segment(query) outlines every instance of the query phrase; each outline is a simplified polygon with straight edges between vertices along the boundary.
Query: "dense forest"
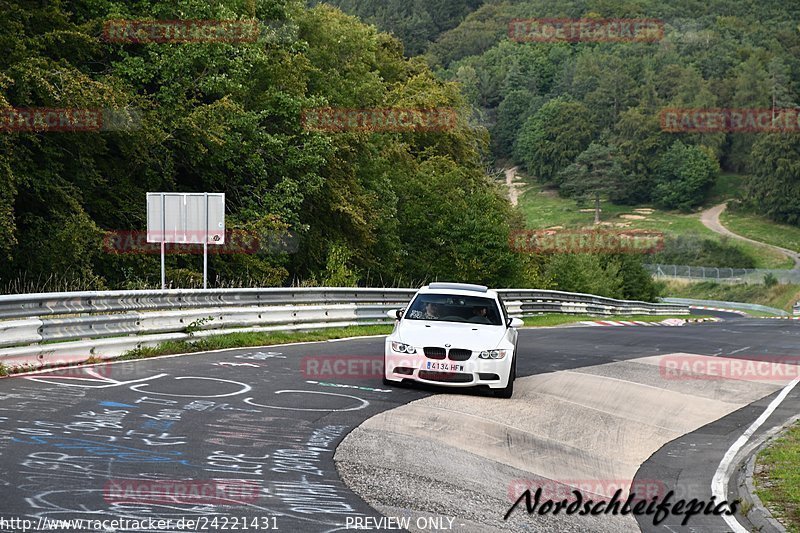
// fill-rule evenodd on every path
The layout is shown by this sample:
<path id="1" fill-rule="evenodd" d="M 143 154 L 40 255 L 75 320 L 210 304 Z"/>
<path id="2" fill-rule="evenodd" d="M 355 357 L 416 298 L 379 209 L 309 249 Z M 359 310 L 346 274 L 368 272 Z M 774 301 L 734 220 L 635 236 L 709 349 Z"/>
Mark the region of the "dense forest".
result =
<path id="1" fill-rule="evenodd" d="M 669 133 L 662 130 L 659 115 L 664 108 L 795 108 L 800 102 L 800 4 L 791 1 L 681 0 L 662 2 L 647 0 L 597 0 L 577 1 L 521 0 L 485 2 L 454 28 L 432 38 L 424 52 L 429 63 L 443 79 L 459 81 L 474 110 L 473 120 L 490 128 L 492 156 L 517 163 L 544 182 L 558 187 L 562 195 L 574 195 L 593 188 L 616 204 L 651 203 L 662 208 L 687 210 L 701 203 L 720 170 L 741 173 L 749 177 L 742 200 L 746 206 L 784 223 L 800 225 L 800 137 L 796 134 L 734 133 Z M 508 36 L 509 21 L 530 18 L 645 18 L 663 21 L 664 39 L 650 43 L 619 43 L 597 42 L 554 43 L 517 42 Z M 383 2 L 379 15 L 369 13 L 379 26 L 404 37 L 403 26 L 412 19 L 395 20 L 403 2 Z M 615 168 L 602 183 L 579 170 L 609 159 Z M 341 6 L 361 15 L 366 9 L 341 1 Z"/>
<path id="2" fill-rule="evenodd" d="M 326 3 L 337 6 L 346 12 L 357 16 L 364 22 L 375 25 L 382 30 L 392 33 L 403 42 L 406 54 L 410 56 L 418 55 L 426 51 L 431 42 L 436 40 L 441 34 L 458 26 L 467 15 L 482 5 L 484 0 L 438 0 L 434 1 L 424 0 L 386 0 L 382 1 L 368 0 L 332 0 Z"/>
<path id="3" fill-rule="evenodd" d="M 485 130 L 462 127 L 446 132 L 376 133 L 325 133 L 305 131 L 301 126 L 301 111 L 314 107 L 408 107 L 469 109 L 455 83 L 439 81 L 422 61 L 404 59 L 400 42 L 324 4 L 310 9 L 298 2 L 277 0 L 208 2 L 91 1 L 0 2 L 0 41 L 5 52 L 0 61 L 0 108 L 77 108 L 134 109 L 140 115 L 134 127 L 98 132 L 0 132 L 0 246 L 4 256 L 0 276 L 6 284 L 19 279 L 45 290 L 56 286 L 46 280 L 66 280 L 68 288 L 153 287 L 159 279 L 158 255 L 108 253 L 102 243 L 107 231 L 143 230 L 146 191 L 226 192 L 228 227 L 252 232 L 273 243 L 286 234 L 296 241 L 290 247 L 270 246 L 253 253 L 214 255 L 209 259 L 213 285 L 278 285 L 296 282 L 338 285 L 414 283 L 437 277 L 508 284 L 522 283 L 523 264 L 506 246 L 513 216 L 502 192 L 485 176 L 482 158 L 487 141 Z M 103 40 L 103 22 L 114 19 L 241 19 L 267 21 L 255 42 L 213 43 L 110 43 Z M 168 276 L 173 287 L 197 284 L 202 264 L 198 255 L 169 255 Z"/>
<path id="4" fill-rule="evenodd" d="M 90 132 L 0 132 L 0 276 L 3 291 L 64 288 L 132 288 L 157 286 L 158 255 L 110 253 L 103 244 L 110 231 L 144 230 L 146 191 L 226 192 L 228 227 L 261 236 L 265 242 L 293 241 L 291 246 L 266 246 L 253 253 L 211 255 L 210 270 L 214 286 L 310 284 L 345 285 L 411 285 L 434 279 L 581 290 L 612 296 L 651 299 L 659 292 L 634 255 L 536 255 L 513 252 L 508 237 L 524 223 L 491 176 L 500 163 L 516 164 L 567 196 L 598 195 L 621 204 L 650 203 L 663 208 L 688 210 L 701 203 L 721 169 L 749 175 L 742 203 L 779 221 L 800 225 L 800 141 L 796 134 L 669 133 L 661 129 L 659 114 L 663 108 L 761 107 L 783 108 L 797 106 L 800 71 L 800 5 L 774 1 L 675 1 L 666 5 L 650 0 L 595 0 L 583 2 L 439 0 L 420 2 L 337 0 L 338 6 L 298 0 L 225 0 L 212 5 L 194 0 L 164 3 L 141 0 L 0 1 L 0 108 L 93 108 L 132 112 L 135 126 Z M 656 43 L 522 43 L 508 38 L 508 21 L 528 17 L 655 18 L 664 20 L 665 38 Z M 310 131 L 301 124 L 304 110 L 321 107 L 362 108 L 401 107 L 455 109 L 459 116 L 454 130 L 422 132 Z M 103 39 L 104 22 L 118 19 L 209 19 L 257 21 L 260 30 L 253 42 L 134 43 Z M 202 267 L 197 255 L 169 255 L 167 265 L 171 286 L 197 285 Z"/>

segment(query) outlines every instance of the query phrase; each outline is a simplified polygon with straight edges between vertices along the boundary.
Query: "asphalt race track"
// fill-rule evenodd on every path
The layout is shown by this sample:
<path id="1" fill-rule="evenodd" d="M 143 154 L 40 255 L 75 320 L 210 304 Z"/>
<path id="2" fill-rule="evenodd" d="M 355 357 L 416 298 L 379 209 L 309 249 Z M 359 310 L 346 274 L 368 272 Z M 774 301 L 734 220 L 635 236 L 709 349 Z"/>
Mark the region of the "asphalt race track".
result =
<path id="1" fill-rule="evenodd" d="M 797 321 L 726 318 L 724 322 L 671 327 L 586 327 L 523 329 L 520 334 L 517 389 L 512 400 L 495 399 L 480 391 L 451 393 L 417 388 L 384 388 L 379 377 L 383 337 L 236 350 L 108 364 L 0 380 L 0 519 L 25 519 L 42 529 L 53 520 L 119 521 L 105 528 L 118 531 L 340 531 L 367 524 L 373 530 L 396 531 L 401 523 L 416 531 L 730 531 L 719 516 L 693 516 L 685 527 L 673 516 L 655 527 L 650 516 L 527 515 L 522 504 L 504 521 L 519 487 L 545 485 L 551 492 L 568 495 L 573 487 L 607 500 L 617 486 L 675 491 L 677 497 L 710 500 L 712 478 L 726 452 L 785 385 L 786 380 L 681 379 L 664 375 L 663 357 L 683 357 L 702 362 L 727 358 L 794 357 L 800 345 L 800 325 Z M 800 390 L 794 389 L 752 438 L 800 413 Z M 169 526 L 137 521 L 155 517 L 172 520 Z M 21 527 L 0 523 L 0 531 L 22 531 Z"/>

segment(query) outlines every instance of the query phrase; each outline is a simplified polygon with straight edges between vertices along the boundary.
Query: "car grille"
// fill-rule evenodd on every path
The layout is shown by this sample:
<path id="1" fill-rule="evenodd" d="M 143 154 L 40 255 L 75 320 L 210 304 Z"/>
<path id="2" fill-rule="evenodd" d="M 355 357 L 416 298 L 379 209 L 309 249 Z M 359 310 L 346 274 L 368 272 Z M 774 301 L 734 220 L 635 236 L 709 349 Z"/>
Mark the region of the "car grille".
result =
<path id="1" fill-rule="evenodd" d="M 473 381 L 473 377 L 472 374 L 462 373 L 455 373 L 420 370 L 418 373 L 418 378 L 430 381 L 458 383 L 468 383 Z"/>
<path id="2" fill-rule="evenodd" d="M 460 349 L 450 349 L 449 354 L 449 359 L 457 361 L 463 361 L 467 360 L 471 357 L 472 353 L 470 350 Z"/>
<path id="3" fill-rule="evenodd" d="M 439 347 L 425 347 L 424 352 L 425 356 L 431 359 L 446 359 L 446 349 Z"/>

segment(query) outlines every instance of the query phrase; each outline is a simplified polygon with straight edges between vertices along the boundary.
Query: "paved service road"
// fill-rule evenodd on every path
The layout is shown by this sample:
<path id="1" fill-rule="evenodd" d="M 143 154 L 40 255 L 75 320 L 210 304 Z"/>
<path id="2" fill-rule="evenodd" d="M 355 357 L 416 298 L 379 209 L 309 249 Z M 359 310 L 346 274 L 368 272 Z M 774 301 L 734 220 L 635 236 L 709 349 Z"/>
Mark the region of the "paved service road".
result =
<path id="1" fill-rule="evenodd" d="M 508 528 L 501 518 L 510 506 L 511 483 L 520 479 L 570 480 L 604 476 L 616 479 L 687 480 L 710 486 L 710 476 L 727 448 L 762 410 L 779 383 L 739 385 L 739 397 L 698 382 L 677 381 L 684 393 L 658 383 L 658 355 L 681 353 L 701 357 L 794 355 L 800 340 L 800 325 L 791 321 L 732 319 L 725 322 L 678 327 L 573 328 L 522 329 L 519 362 L 520 388 L 512 400 L 499 400 L 477 392 L 445 394 L 413 388 L 384 388 L 379 377 L 383 337 L 239 350 L 111 364 L 0 380 L 0 517 L 32 520 L 35 526 L 41 519 L 130 520 L 114 526 L 117 531 L 196 531 L 248 530 L 311 531 L 344 530 L 347 524 L 381 524 L 386 531 L 408 519 L 412 530 L 488 531 Z M 515 529 L 542 530 L 639 529 L 631 517 L 587 520 L 581 516 L 547 524 L 518 510 L 512 519 Z M 799 404 L 794 392 L 765 427 L 773 425 Z M 153 517 L 173 520 L 171 528 L 133 521 Z M 644 403 L 620 409 L 614 398 L 634 398 Z M 681 398 L 706 406 L 683 409 Z M 686 453 L 692 443 L 703 448 L 703 454 Z M 671 406 L 648 413 L 646 406 Z M 475 446 L 480 443 L 493 447 L 484 452 Z M 612 442 L 622 442 L 615 457 Z M 0 531 L 20 531 L 0 524 Z M 394 520 L 387 523 L 378 510 Z"/>
<path id="2" fill-rule="evenodd" d="M 792 259 L 795 262 L 794 269 L 800 269 L 800 253 L 795 251 L 754 240 L 734 233 L 724 226 L 720 220 L 720 215 L 724 212 L 727 207 L 727 203 L 723 203 L 706 210 L 701 213 L 701 222 L 708 228 L 716 233 L 735 239 L 745 241 L 763 247 L 774 249 Z"/>

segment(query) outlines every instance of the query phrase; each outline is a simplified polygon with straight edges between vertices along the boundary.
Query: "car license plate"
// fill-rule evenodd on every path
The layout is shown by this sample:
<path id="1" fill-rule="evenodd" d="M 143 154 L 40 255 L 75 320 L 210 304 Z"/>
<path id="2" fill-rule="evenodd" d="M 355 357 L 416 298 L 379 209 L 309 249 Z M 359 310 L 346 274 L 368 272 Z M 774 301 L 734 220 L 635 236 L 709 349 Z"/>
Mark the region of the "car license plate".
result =
<path id="1" fill-rule="evenodd" d="M 433 370 L 439 370 L 449 372 L 456 372 L 463 371 L 464 367 L 463 365 L 435 362 L 427 361 L 426 365 L 426 369 Z"/>

